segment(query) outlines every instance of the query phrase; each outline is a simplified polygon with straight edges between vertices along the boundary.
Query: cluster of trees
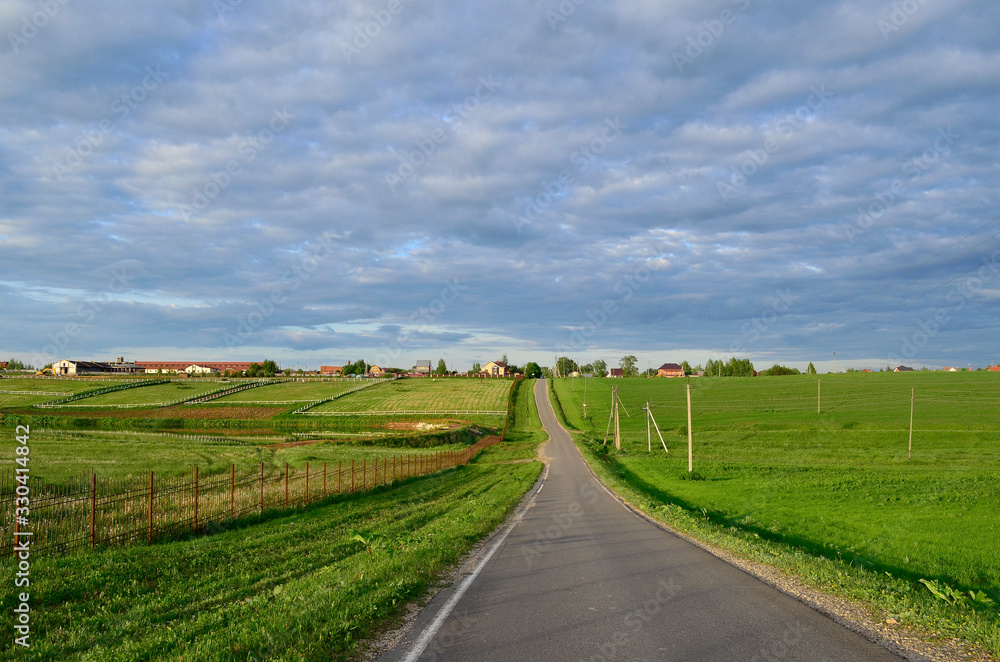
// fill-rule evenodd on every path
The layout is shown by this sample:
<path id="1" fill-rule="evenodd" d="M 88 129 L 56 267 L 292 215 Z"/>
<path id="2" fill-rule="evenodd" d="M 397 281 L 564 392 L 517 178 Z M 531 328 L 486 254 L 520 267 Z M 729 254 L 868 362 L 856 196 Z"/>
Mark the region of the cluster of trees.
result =
<path id="1" fill-rule="evenodd" d="M 269 377 L 274 377 L 280 370 L 280 369 L 276 362 L 268 359 L 259 364 L 255 362 L 251 363 L 246 373 L 246 376 L 254 378 Z"/>
<path id="2" fill-rule="evenodd" d="M 757 373 L 760 375 L 772 376 L 791 375 L 798 375 L 802 373 L 799 369 L 783 366 L 775 363 L 770 369 Z"/>
<path id="3" fill-rule="evenodd" d="M 602 377 L 606 375 L 608 370 L 606 362 L 602 360 L 598 360 L 582 365 L 568 357 L 563 356 L 558 358 L 556 364 L 557 373 L 562 376 L 568 375 L 573 372 L 577 372 Z"/>
<path id="4" fill-rule="evenodd" d="M 7 370 L 15 371 L 22 370 L 34 370 L 33 366 L 29 364 L 26 364 L 17 359 L 12 359 L 8 360 Z M 51 367 L 51 364 L 47 364 L 49 365 L 45 367 Z"/>
<path id="5" fill-rule="evenodd" d="M 710 360 L 706 363 L 703 374 L 707 377 L 714 377 L 718 376 L 727 377 L 750 377 L 754 375 L 754 367 L 752 363 L 749 359 L 738 359 L 732 356 L 727 362 Z"/>
<path id="6" fill-rule="evenodd" d="M 363 359 L 359 359 L 354 362 L 348 362 L 344 365 L 341 373 L 343 376 L 358 375 L 362 375 L 366 374 L 371 366 Z"/>

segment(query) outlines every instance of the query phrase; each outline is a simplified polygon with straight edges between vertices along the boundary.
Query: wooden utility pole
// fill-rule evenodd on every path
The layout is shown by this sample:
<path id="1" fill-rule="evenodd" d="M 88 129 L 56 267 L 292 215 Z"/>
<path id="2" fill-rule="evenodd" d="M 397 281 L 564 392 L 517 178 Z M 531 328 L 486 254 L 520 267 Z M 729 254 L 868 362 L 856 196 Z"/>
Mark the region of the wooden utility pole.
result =
<path id="1" fill-rule="evenodd" d="M 618 450 L 622 450 L 622 430 L 618 418 L 618 387 L 616 386 L 614 390 L 615 410 L 615 446 Z"/>
<path id="2" fill-rule="evenodd" d="M 911 401 L 910 422 L 909 431 L 908 454 L 908 460 L 912 460 L 912 447 L 913 425 L 914 410 L 915 388 L 911 388 Z"/>
<path id="3" fill-rule="evenodd" d="M 612 406 L 609 411 L 609 419 L 604 438 L 604 444 L 606 445 L 608 435 L 609 435 L 614 418 L 614 386 L 612 392 Z"/>
<path id="4" fill-rule="evenodd" d="M 650 420 L 651 416 L 650 411 L 649 402 L 647 399 L 645 409 L 647 413 L 647 440 L 648 452 L 651 453 L 651 437 Z"/>
<path id="5" fill-rule="evenodd" d="M 689 378 L 686 389 L 687 393 L 687 408 L 688 430 L 688 449 L 689 453 L 688 462 L 688 469 L 689 473 L 693 473 L 693 434 L 692 425 L 691 402 L 691 390 Z"/>

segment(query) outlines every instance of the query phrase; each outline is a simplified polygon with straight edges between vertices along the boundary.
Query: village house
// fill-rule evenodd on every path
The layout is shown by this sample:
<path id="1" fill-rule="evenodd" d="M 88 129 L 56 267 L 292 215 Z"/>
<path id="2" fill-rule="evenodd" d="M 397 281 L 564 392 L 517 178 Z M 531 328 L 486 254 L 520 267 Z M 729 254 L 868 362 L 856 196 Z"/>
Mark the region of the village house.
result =
<path id="1" fill-rule="evenodd" d="M 320 369 L 319 374 L 323 376 L 337 376 L 342 374 L 343 366 L 321 366 Z"/>
<path id="2" fill-rule="evenodd" d="M 657 369 L 657 377 L 684 377 L 685 373 L 681 365 L 674 363 L 665 363 Z"/>
<path id="3" fill-rule="evenodd" d="M 509 367 L 504 361 L 490 361 L 481 368 L 479 372 L 480 375 L 492 377 L 508 377 L 512 374 Z"/>

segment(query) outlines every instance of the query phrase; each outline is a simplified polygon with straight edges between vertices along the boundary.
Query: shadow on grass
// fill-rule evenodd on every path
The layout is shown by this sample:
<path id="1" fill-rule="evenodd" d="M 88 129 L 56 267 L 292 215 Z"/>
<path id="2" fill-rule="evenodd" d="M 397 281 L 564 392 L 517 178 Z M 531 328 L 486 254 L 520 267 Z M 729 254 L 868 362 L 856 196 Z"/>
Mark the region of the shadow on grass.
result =
<path id="1" fill-rule="evenodd" d="M 678 506 L 691 515 L 707 521 L 720 527 L 800 550 L 813 557 L 843 562 L 848 565 L 879 573 L 887 573 L 894 577 L 904 579 L 919 588 L 919 579 L 934 579 L 964 590 L 974 589 L 983 590 L 997 598 L 996 587 L 985 579 L 982 586 L 966 586 L 955 582 L 954 578 L 943 575 L 929 575 L 915 572 L 863 554 L 841 551 L 808 538 L 791 534 L 777 533 L 763 526 L 743 523 L 743 518 L 717 510 L 704 508 L 679 497 L 639 476 L 618 461 L 612 454 L 588 450 L 612 472 L 640 493 L 659 503 Z"/>

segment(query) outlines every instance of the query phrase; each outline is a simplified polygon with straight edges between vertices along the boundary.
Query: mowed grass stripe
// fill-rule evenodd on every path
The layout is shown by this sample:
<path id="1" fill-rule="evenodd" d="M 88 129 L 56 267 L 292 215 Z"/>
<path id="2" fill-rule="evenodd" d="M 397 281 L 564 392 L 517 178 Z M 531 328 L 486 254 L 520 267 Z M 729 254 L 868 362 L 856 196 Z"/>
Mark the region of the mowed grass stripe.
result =
<path id="1" fill-rule="evenodd" d="M 154 406 L 173 402 L 183 398 L 194 397 L 227 387 L 227 383 L 211 381 L 201 382 L 193 381 L 172 382 L 116 391 L 82 399 L 71 404 L 80 406 L 131 405 L 143 405 Z"/>
<path id="2" fill-rule="evenodd" d="M 295 401 L 308 402 L 321 400 L 356 387 L 360 383 L 346 382 L 318 382 L 314 383 L 288 382 L 264 386 L 243 391 L 212 400 L 213 403 L 227 403 L 279 401 Z"/>
<path id="3" fill-rule="evenodd" d="M 5 393 L 1 391 L 34 391 L 47 393 L 56 392 L 72 394 L 107 386 L 114 386 L 115 382 L 104 382 L 73 380 L 39 379 L 23 378 L 6 378 L 0 379 L 0 408 L 23 407 L 54 400 L 64 396 L 42 395 L 32 395 Z"/>
<path id="4" fill-rule="evenodd" d="M 427 411 L 505 411 L 512 380 L 500 379 L 445 378 L 440 379 L 421 378 L 400 380 L 356 392 L 308 410 L 317 413 L 323 412 L 402 411 L 414 412 Z"/>

